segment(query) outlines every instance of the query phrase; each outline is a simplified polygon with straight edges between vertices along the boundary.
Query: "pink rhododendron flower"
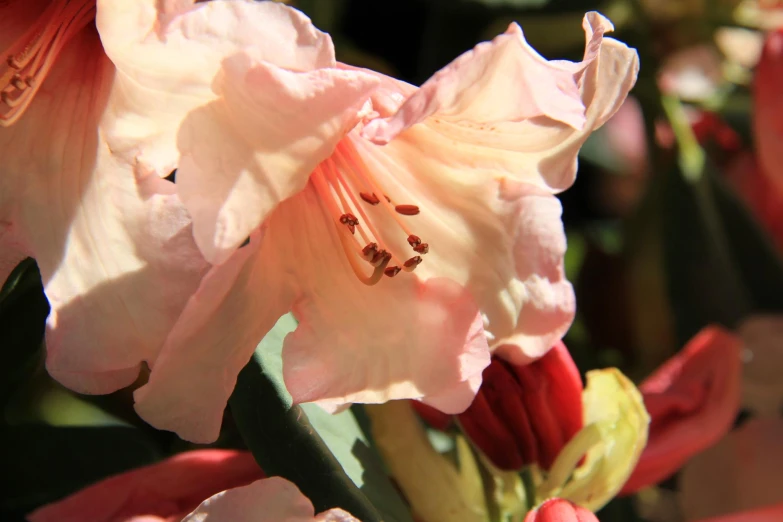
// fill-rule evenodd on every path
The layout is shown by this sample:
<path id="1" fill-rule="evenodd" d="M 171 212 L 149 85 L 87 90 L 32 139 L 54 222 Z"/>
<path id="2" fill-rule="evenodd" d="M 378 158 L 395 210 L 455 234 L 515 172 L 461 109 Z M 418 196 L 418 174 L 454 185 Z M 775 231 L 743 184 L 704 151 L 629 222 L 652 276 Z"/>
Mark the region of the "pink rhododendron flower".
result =
<path id="1" fill-rule="evenodd" d="M 742 344 L 739 338 L 719 327 L 707 327 L 697 334 L 682 350 L 658 369 L 640 385 L 646 408 L 651 418 L 648 442 L 635 469 L 623 488 L 622 493 L 630 493 L 660 481 L 677 471 L 689 458 L 714 444 L 730 430 L 739 409 L 741 370 L 740 350 Z"/>
<path id="2" fill-rule="evenodd" d="M 181 521 L 216 522 L 356 522 L 355 518 L 340 509 L 331 509 L 315 517 L 312 504 L 290 481 L 277 477 L 262 479 L 263 473 L 249 452 L 210 449 L 186 452 L 157 463 L 114 476 L 92 485 L 62 500 L 38 509 L 26 517 L 31 522 L 175 522 Z"/>
<path id="3" fill-rule="evenodd" d="M 561 268 L 565 244 L 558 201 L 551 195 L 573 183 L 580 144 L 617 109 L 636 79 L 637 53 L 604 35 L 612 26 L 596 12 L 585 16 L 586 48 L 583 62 L 547 61 L 527 45 L 518 26 L 456 59 L 419 89 L 379 74 L 336 64 L 331 40 L 298 11 L 272 2 L 97 1 L 97 35 L 91 26 L 92 2 L 14 2 L 4 6 L 1 46 L 15 57 L 3 71 L 2 154 L 0 220 L 39 262 L 52 308 L 47 331 L 48 369 L 57 380 L 80 392 L 106 393 L 131 383 L 143 361 L 152 367 L 150 382 L 136 392 L 137 410 L 147 421 L 194 441 L 213 441 L 237 374 L 260 339 L 284 313 L 293 310 L 300 327 L 286 338 L 283 355 L 285 382 L 296 402 L 316 401 L 327 407 L 417 397 L 451 413 L 470 404 L 492 349 L 515 364 L 541 356 L 563 333 L 573 318 L 573 292 Z M 33 48 L 50 70 L 20 51 Z M 176 185 L 162 179 L 176 168 Z"/>
<path id="4" fill-rule="evenodd" d="M 201 135 L 186 122 L 180 134 L 180 148 L 190 151 L 179 164 L 177 188 L 193 217 L 195 238 L 207 258 L 219 264 L 207 275 L 165 345 L 148 384 L 136 392 L 138 412 L 150 422 L 196 440 L 212 440 L 219 429 L 220 416 L 236 376 L 258 341 L 289 308 L 300 322 L 297 330 L 286 338 L 283 352 L 285 384 L 296 402 L 315 401 L 330 409 L 352 402 L 374 402 L 415 397 L 453 414 L 469 406 L 489 359 L 487 348 L 520 365 L 542 355 L 561 337 L 573 318 L 574 294 L 563 273 L 564 238 L 558 201 L 551 195 L 573 183 L 578 149 L 589 134 L 615 111 L 636 79 L 637 53 L 603 35 L 612 25 L 595 12 L 584 18 L 587 44 L 583 62 L 546 61 L 527 45 L 518 26 L 454 60 L 419 89 L 379 74 L 326 62 L 311 63 L 314 75 L 342 70 L 371 75 L 378 85 L 339 142 L 311 154 L 284 147 L 295 160 L 273 172 L 246 166 L 246 158 L 292 129 L 309 129 L 318 119 L 294 100 L 273 100 L 283 113 L 272 113 L 266 103 L 229 107 L 234 113 L 242 110 L 247 122 L 273 120 L 274 127 L 244 129 L 240 138 L 219 105 L 193 119 L 209 134 Z M 242 91 L 245 102 L 261 95 L 270 82 L 288 93 L 298 92 L 296 77 L 272 56 L 260 61 L 232 61 L 233 79 L 224 89 Z M 322 96 L 323 104 L 337 103 L 343 95 L 338 91 Z M 273 191 L 269 183 L 287 181 Z M 236 251 L 249 235 L 249 244 Z"/>

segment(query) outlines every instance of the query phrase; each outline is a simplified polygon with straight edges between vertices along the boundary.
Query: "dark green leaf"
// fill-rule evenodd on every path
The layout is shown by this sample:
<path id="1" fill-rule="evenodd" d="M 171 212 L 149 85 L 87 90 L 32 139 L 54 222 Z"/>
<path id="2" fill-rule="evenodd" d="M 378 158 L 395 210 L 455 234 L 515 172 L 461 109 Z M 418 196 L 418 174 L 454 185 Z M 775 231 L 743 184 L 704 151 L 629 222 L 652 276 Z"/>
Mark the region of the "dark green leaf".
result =
<path id="1" fill-rule="evenodd" d="M 0 291 L 0 335 L 3 358 L 3 362 L 0 366 L 0 405 L 4 405 L 13 391 L 22 380 L 30 375 L 37 362 L 44 333 L 46 318 L 49 312 L 48 302 L 44 294 L 40 274 L 34 260 L 27 258 L 20 263 L 11 273 Z"/>
<path id="2" fill-rule="evenodd" d="M 278 475 L 293 481 L 313 503 L 318 512 L 339 506 L 365 522 L 384 520 L 406 522 L 411 520 L 402 501 L 383 472 L 379 459 L 367 442 L 350 410 L 332 417 L 313 406 L 295 406 L 282 381 L 281 347 L 284 336 L 297 326 L 291 315 L 283 317 L 259 345 L 253 358 L 240 374 L 230 404 L 236 423 L 246 443 L 267 475 Z"/>
<path id="3" fill-rule="evenodd" d="M 105 477 L 156 461 L 160 456 L 155 446 L 138 429 L 122 426 L 86 427 L 58 427 L 42 424 L 28 424 L 16 426 L 4 426 L 0 432 L 0 461 L 2 465 L 0 476 L 0 510 L 16 513 L 25 513 L 37 507 L 57 500 Z"/>

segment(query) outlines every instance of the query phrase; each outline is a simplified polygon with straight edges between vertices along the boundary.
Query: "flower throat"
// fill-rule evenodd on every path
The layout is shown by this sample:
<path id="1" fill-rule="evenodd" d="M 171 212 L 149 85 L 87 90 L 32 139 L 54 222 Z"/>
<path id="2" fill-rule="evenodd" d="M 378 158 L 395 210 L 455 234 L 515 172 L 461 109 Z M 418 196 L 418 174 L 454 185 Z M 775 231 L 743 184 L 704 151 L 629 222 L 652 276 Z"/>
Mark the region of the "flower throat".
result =
<path id="1" fill-rule="evenodd" d="M 22 35 L 7 48 L 2 51 L 2 61 L 0 61 L 0 126 L 5 127 L 12 125 L 24 114 L 54 63 L 59 53 L 71 38 L 95 18 L 95 0 L 53 0 Z M 19 6 L 25 7 L 27 0 L 17 0 Z M 13 4 L 5 9 L 13 9 Z"/>
<path id="2" fill-rule="evenodd" d="M 395 204 L 385 193 L 373 174 L 367 167 L 349 139 L 344 139 L 336 148 L 333 155 L 319 165 L 310 178 L 328 214 L 337 228 L 337 232 L 350 265 L 358 279 L 368 285 L 375 285 L 384 276 L 393 277 L 402 271 L 413 271 L 422 261 L 430 246 L 411 231 L 405 220 L 420 213 L 419 207 L 411 204 Z M 400 233 L 405 234 L 408 244 L 413 252 L 396 252 L 374 224 L 372 218 L 372 212 L 384 212 L 392 217 Z M 371 275 L 365 275 L 365 262 L 373 268 Z"/>

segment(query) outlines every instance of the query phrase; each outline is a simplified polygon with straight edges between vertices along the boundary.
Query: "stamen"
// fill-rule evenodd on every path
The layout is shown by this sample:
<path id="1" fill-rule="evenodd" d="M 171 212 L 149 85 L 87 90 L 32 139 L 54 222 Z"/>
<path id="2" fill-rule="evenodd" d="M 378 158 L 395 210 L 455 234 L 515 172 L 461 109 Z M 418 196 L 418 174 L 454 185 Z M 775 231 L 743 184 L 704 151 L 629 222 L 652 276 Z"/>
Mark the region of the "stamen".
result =
<path id="1" fill-rule="evenodd" d="M 32 26 L 24 34 L 1 54 L 6 54 L 5 71 L 0 65 L 0 103 L 0 127 L 12 125 L 23 115 L 65 44 L 95 17 L 95 0 L 53 0 Z"/>
<path id="2" fill-rule="evenodd" d="M 350 265 L 359 279 L 366 284 L 376 284 L 381 274 L 393 278 L 402 271 L 412 272 L 422 261 L 421 255 L 408 256 L 388 250 L 388 245 L 398 245 L 397 240 L 387 235 L 391 232 L 385 229 L 383 236 L 375 226 L 380 222 L 371 213 L 380 211 L 371 209 L 377 206 L 397 223 L 400 230 L 406 234 L 408 243 L 419 255 L 428 252 L 428 244 L 422 242 L 421 238 L 410 231 L 402 215 L 412 216 L 421 213 L 417 205 L 407 204 L 395 205 L 365 164 L 350 139 L 345 139 L 337 146 L 332 156 L 321 163 L 311 175 L 311 179 L 326 212 L 334 224 Z M 366 276 L 360 262 L 368 263 L 374 268 L 371 276 Z M 356 237 L 357 227 L 360 237 Z"/>
<path id="3" fill-rule="evenodd" d="M 398 266 L 390 266 L 392 267 L 388 267 L 384 270 L 384 274 L 389 277 L 393 277 L 397 275 L 401 270 L 402 269 Z"/>
<path id="4" fill-rule="evenodd" d="M 413 248 L 413 250 L 420 254 L 427 254 L 429 250 L 429 246 L 428 243 L 421 243 Z"/>
<path id="5" fill-rule="evenodd" d="M 413 271 L 417 265 L 418 266 L 422 261 L 422 257 L 420 256 L 415 256 L 405 261 L 403 265 L 407 272 L 408 271 Z"/>
<path id="6" fill-rule="evenodd" d="M 362 249 L 362 253 L 368 261 L 371 261 L 378 252 L 378 247 L 377 243 L 373 242 L 368 244 Z"/>
<path id="7" fill-rule="evenodd" d="M 405 215 L 411 216 L 419 214 L 420 210 L 418 206 L 414 205 L 406 204 L 396 205 L 395 208 L 396 212 Z"/>
<path id="8" fill-rule="evenodd" d="M 360 192 L 359 194 L 362 199 L 366 202 L 372 205 L 376 205 L 380 203 L 380 201 L 378 197 L 373 193 Z"/>

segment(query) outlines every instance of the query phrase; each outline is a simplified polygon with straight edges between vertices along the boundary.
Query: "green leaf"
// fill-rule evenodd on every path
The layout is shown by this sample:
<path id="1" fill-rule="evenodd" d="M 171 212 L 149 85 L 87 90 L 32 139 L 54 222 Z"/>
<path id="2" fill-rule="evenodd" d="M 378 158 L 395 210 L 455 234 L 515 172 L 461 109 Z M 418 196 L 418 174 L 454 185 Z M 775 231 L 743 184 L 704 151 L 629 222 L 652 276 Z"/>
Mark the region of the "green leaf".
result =
<path id="1" fill-rule="evenodd" d="M 48 302 L 44 294 L 40 273 L 33 258 L 26 258 L 11 273 L 0 291 L 0 335 L 3 358 L 3 362 L 0 366 L 0 405 L 4 406 L 17 386 L 32 373 L 39 359 L 45 327 L 45 321 L 49 311 Z"/>
<path id="2" fill-rule="evenodd" d="M 363 521 L 411 522 L 411 518 L 404 504 L 383 471 L 380 459 L 371 447 L 350 409 L 332 417 L 313 405 L 295 406 L 283 383 L 281 353 L 283 338 L 297 326 L 292 316 L 286 314 L 259 344 L 252 359 L 240 373 L 235 390 L 229 402 L 235 421 L 246 443 L 267 475 L 278 475 L 294 482 L 312 502 L 318 512 L 334 507 L 341 507 Z"/>
<path id="3" fill-rule="evenodd" d="M 56 501 L 88 485 L 111 475 L 154 462 L 160 458 L 157 447 L 138 429 L 123 426 L 101 427 L 56 427 L 43 424 L 26 424 L 15 426 L 5 426 L 0 433 L 0 460 L 3 464 L 0 476 L 0 510 L 19 514 L 26 513 L 42 505 Z"/>

